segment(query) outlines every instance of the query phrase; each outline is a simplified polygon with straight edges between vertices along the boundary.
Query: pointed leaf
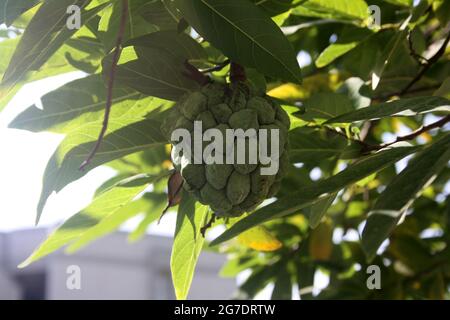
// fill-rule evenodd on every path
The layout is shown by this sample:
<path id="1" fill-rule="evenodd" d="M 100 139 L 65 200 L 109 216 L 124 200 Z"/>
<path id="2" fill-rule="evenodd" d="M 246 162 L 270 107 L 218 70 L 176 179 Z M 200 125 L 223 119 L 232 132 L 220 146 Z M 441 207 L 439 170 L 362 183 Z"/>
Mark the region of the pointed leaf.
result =
<path id="1" fill-rule="evenodd" d="M 175 2 L 180 11 L 197 32 L 234 61 L 247 67 L 254 68 L 265 75 L 293 82 L 301 82 L 301 72 L 293 49 L 290 44 L 277 25 L 259 7 L 247 0 L 176 0 Z"/>
<path id="2" fill-rule="evenodd" d="M 257 251 L 261 251 L 265 252 L 276 251 L 282 247 L 282 243 L 268 230 L 263 226 L 258 226 L 244 232 L 238 236 L 238 242 L 243 245 Z"/>
<path id="3" fill-rule="evenodd" d="M 134 47 L 137 58 L 119 65 L 117 68 L 115 76 L 117 86 L 123 86 L 130 87 L 142 93 L 168 100 L 178 100 L 182 95 L 199 89 L 200 85 L 192 79 L 188 77 L 189 73 L 185 65 L 185 59 L 181 59 L 179 55 L 171 51 L 163 50 L 158 48 L 140 47 Z M 109 76 L 109 70 L 111 66 L 112 59 L 112 55 L 108 55 L 103 62 L 103 72 L 106 78 Z"/>
<path id="4" fill-rule="evenodd" d="M 114 214 L 131 201 L 139 194 L 146 189 L 148 185 L 160 178 L 161 176 L 138 175 L 122 181 L 96 197 L 90 205 L 70 218 L 55 231 L 33 252 L 31 256 L 24 261 L 19 267 L 23 268 L 68 244 L 78 239 L 94 228 L 98 227 L 104 219 L 109 217 Z"/>
<path id="5" fill-rule="evenodd" d="M 37 223 L 39 220 L 46 202 L 53 191 L 58 192 L 70 183 L 82 177 L 90 170 L 98 166 L 121 157 L 153 147 L 165 144 L 166 140 L 160 132 L 161 121 L 150 118 L 142 121 L 142 117 L 135 117 L 125 114 L 125 116 L 114 119 L 110 119 L 110 132 L 104 139 L 99 150 L 86 171 L 79 170 L 81 163 L 87 158 L 97 140 L 101 121 L 90 123 L 68 134 L 51 158 L 46 168 L 44 175 L 43 188 L 39 202 L 37 212 Z"/>
<path id="6" fill-rule="evenodd" d="M 3 79 L 3 84 L 13 85 L 25 77 L 28 72 L 34 70 L 38 70 L 64 43 L 69 38 L 78 31 L 77 29 L 71 30 L 66 26 L 68 16 L 67 9 L 70 5 L 77 5 L 82 8 L 81 22 L 85 23 L 95 16 L 95 15 L 108 5 L 108 3 L 101 5 L 89 10 L 84 9 L 92 0 L 48 0 L 40 6 L 38 12 L 35 14 L 24 32 L 5 73 Z"/>
<path id="7" fill-rule="evenodd" d="M 47 94 L 41 98 L 42 105 L 42 109 L 34 105 L 30 107 L 16 117 L 8 127 L 12 128 L 28 130 L 35 132 L 44 131 L 48 131 L 60 133 L 68 133 L 76 129 L 89 123 L 97 122 L 103 119 L 107 92 L 102 78 L 98 75 L 94 75 L 71 82 Z M 143 117 L 149 112 L 169 103 L 169 102 L 155 98 L 149 97 L 145 98 L 143 94 L 137 92 L 131 89 L 119 88 L 114 91 L 110 119 L 114 120 L 129 114 L 138 117 Z"/>
<path id="8" fill-rule="evenodd" d="M 355 111 L 349 112 L 328 120 L 326 123 L 348 123 L 366 120 L 374 120 L 392 116 L 413 116 L 426 113 L 435 112 L 441 112 L 450 113 L 450 100 L 440 97 L 416 97 L 414 98 L 410 98 L 398 100 L 390 102 L 373 105 L 369 107 L 359 109 Z"/>
<path id="9" fill-rule="evenodd" d="M 400 31 L 394 35 L 386 46 L 380 57 L 379 57 L 377 62 L 372 73 L 372 90 L 375 90 L 380 82 L 382 76 L 388 64 L 390 63 L 394 56 L 401 47 L 402 44 L 405 40 L 408 33 L 408 30 L 405 29 Z"/>
<path id="10" fill-rule="evenodd" d="M 386 167 L 414 152 L 418 150 L 418 147 L 398 147 L 381 151 L 373 155 L 367 157 L 354 164 L 343 171 L 329 178 L 318 182 L 310 186 L 306 186 L 295 192 L 281 198 L 275 202 L 260 209 L 235 224 L 212 242 L 211 245 L 216 245 L 232 238 L 249 229 L 267 221 L 289 215 L 298 211 L 327 197 L 332 193 L 334 193 L 360 180 L 365 177 Z"/>
<path id="11" fill-rule="evenodd" d="M 320 223 L 325 214 L 332 204 L 335 199 L 338 193 L 334 193 L 329 196 L 328 196 L 321 200 L 313 204 L 310 208 L 309 219 L 310 227 L 312 228 L 316 228 Z"/>
<path id="12" fill-rule="evenodd" d="M 196 201 L 185 192 L 183 198 L 179 207 L 178 212 L 177 222 L 171 259 L 171 267 L 172 277 L 177 299 L 184 300 L 187 298 L 194 274 L 195 269 L 200 253 L 204 243 L 204 239 L 201 233 L 201 229 L 207 220 L 209 215 L 209 208 L 200 204 L 196 204 Z"/>
<path id="13" fill-rule="evenodd" d="M 375 256 L 378 249 L 382 243 L 391 233 L 394 230 L 402 215 L 426 186 L 430 185 L 437 176 L 441 170 L 445 168 L 450 160 L 450 133 L 447 133 L 441 138 L 424 149 L 412 160 L 404 170 L 391 181 L 383 192 L 378 198 L 368 217 L 367 222 L 362 234 L 362 245 L 368 259 L 372 260 Z"/>
<path id="14" fill-rule="evenodd" d="M 19 16 L 39 3 L 39 0 L 0 0 L 0 25 L 4 23 L 9 27 Z"/>

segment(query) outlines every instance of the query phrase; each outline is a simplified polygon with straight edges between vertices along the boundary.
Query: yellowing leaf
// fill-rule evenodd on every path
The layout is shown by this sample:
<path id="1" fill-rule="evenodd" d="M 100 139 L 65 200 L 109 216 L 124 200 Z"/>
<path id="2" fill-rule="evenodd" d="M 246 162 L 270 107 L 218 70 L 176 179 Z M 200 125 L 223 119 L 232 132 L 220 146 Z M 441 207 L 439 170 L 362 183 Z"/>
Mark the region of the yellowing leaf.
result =
<path id="1" fill-rule="evenodd" d="M 282 243 L 263 226 L 258 226 L 251 229 L 239 235 L 238 240 L 239 243 L 252 249 L 259 251 L 273 251 L 277 250 L 282 247 Z"/>
<path id="2" fill-rule="evenodd" d="M 339 76 L 335 74 L 319 74 L 305 78 L 304 79 L 302 85 L 296 85 L 291 83 L 287 83 L 274 88 L 269 91 L 268 95 L 276 98 L 288 101 L 292 101 L 303 100 L 308 98 L 315 93 L 320 92 L 327 91 L 331 91 L 337 88 L 341 80 Z"/>
<path id="3" fill-rule="evenodd" d="M 312 258 L 319 261 L 328 261 L 330 258 L 332 253 L 333 247 L 332 237 L 333 233 L 333 227 L 330 221 L 328 220 L 319 225 L 317 228 L 312 230 L 311 232 L 309 244 L 309 251 Z"/>

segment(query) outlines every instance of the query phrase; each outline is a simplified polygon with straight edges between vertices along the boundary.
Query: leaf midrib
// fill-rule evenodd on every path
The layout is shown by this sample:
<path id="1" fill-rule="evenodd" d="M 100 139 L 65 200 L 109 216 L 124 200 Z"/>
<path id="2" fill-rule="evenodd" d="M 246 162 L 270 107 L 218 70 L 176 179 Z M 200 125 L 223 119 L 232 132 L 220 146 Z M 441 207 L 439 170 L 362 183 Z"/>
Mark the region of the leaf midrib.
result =
<path id="1" fill-rule="evenodd" d="M 210 5 L 204 0 L 199 0 L 217 15 L 222 18 L 239 31 L 246 37 L 251 41 L 253 42 L 261 49 L 271 56 L 283 66 L 294 78 L 298 80 L 298 78 L 295 73 L 294 73 L 275 55 L 274 55 L 263 46 L 255 39 L 254 39 L 248 34 L 238 26 L 235 24 L 225 16 L 223 15 L 213 7 Z"/>

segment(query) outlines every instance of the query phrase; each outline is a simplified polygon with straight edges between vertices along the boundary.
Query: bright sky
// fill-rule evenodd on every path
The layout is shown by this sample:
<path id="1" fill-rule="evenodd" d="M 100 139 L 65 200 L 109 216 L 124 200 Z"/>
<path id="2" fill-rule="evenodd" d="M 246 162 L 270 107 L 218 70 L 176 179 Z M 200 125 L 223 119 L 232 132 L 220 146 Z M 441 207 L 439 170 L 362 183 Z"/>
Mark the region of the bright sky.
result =
<path id="1" fill-rule="evenodd" d="M 59 87 L 65 83 L 83 76 L 79 71 L 69 74 L 43 80 L 25 85 L 16 96 L 0 114 L 0 232 L 34 227 L 36 208 L 42 186 L 42 178 L 48 160 L 64 136 L 50 133 L 34 133 L 21 130 L 7 129 L 8 124 L 21 112 L 33 104 L 40 105 L 40 96 Z M 84 207 L 90 202 L 97 187 L 103 182 L 114 175 L 114 171 L 106 167 L 100 167 L 92 171 L 83 178 L 71 184 L 58 194 L 51 196 L 44 211 L 40 226 L 52 226 L 71 216 Z M 175 217 L 173 214 L 165 217 L 159 226 L 150 228 L 156 233 L 169 235 L 173 234 Z M 131 228 L 140 219 L 133 219 L 125 228 Z"/>

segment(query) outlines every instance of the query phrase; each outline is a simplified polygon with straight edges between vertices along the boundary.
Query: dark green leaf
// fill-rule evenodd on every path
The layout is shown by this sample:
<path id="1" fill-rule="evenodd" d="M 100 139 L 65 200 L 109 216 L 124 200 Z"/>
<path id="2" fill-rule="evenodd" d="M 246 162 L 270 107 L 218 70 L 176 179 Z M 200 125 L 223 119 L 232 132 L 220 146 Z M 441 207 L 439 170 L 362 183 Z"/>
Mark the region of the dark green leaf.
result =
<path id="1" fill-rule="evenodd" d="M 330 137 L 326 137 L 321 135 L 320 131 L 303 127 L 299 127 L 289 132 L 290 147 L 289 156 L 290 154 L 291 163 L 302 163 L 306 162 L 313 163 L 317 163 L 324 159 L 335 158 L 339 158 L 339 156 L 347 145 L 347 141 L 344 137 L 337 135 Z"/>
<path id="2" fill-rule="evenodd" d="M 39 0 L 0 0 L 0 25 L 4 23 L 8 26 L 12 24 L 19 16 L 39 3 Z"/>
<path id="3" fill-rule="evenodd" d="M 304 107 L 307 111 L 303 114 L 299 115 L 299 117 L 305 120 L 310 121 L 315 121 L 320 123 L 324 121 L 335 117 L 339 115 L 344 114 L 353 110 L 353 106 L 352 102 L 349 98 L 344 95 L 333 93 L 318 93 L 310 98 L 304 103 Z"/>
<path id="4" fill-rule="evenodd" d="M 275 280 L 274 287 L 271 298 L 273 300 L 291 300 L 292 298 L 292 277 L 290 272 L 289 272 L 287 264 L 285 264 L 280 270 Z"/>
<path id="5" fill-rule="evenodd" d="M 319 201 L 315 203 L 310 207 L 309 218 L 309 223 L 311 228 L 316 228 L 320 223 L 323 217 L 332 204 L 335 199 L 338 193 L 334 193 L 330 195 Z"/>
<path id="6" fill-rule="evenodd" d="M 296 212 L 327 197 L 332 193 L 334 193 L 350 185 L 375 172 L 379 171 L 412 153 L 418 150 L 418 147 L 397 147 L 390 149 L 381 151 L 373 155 L 364 158 L 336 175 L 324 180 L 322 180 L 312 185 L 301 188 L 295 192 L 281 198 L 275 202 L 256 211 L 249 216 L 239 221 L 212 242 L 211 245 L 216 245 L 228 240 L 253 227 L 270 220 L 288 215 Z"/>
<path id="7" fill-rule="evenodd" d="M 38 70 L 64 43 L 68 39 L 78 30 L 70 30 L 66 25 L 68 15 L 66 11 L 69 5 L 77 5 L 84 9 L 90 2 L 90 0 L 51 0 L 45 2 L 34 16 L 25 31 L 16 49 L 3 78 L 3 84 L 13 85 L 25 77 L 28 72 L 34 70 Z M 108 5 L 107 3 L 88 10 L 82 9 L 81 19 L 82 23 L 86 23 L 98 13 Z"/>
<path id="8" fill-rule="evenodd" d="M 405 40 L 408 33 L 407 28 L 396 33 L 386 45 L 386 46 L 380 57 L 379 57 L 377 62 L 372 73 L 372 90 L 376 89 L 388 64 L 392 62 L 393 58 L 397 53 L 398 50 L 400 50 L 402 44 Z"/>
<path id="9" fill-rule="evenodd" d="M 366 120 L 374 120 L 390 116 L 414 116 L 420 114 L 432 112 L 450 112 L 450 101 L 447 99 L 439 97 L 417 97 L 415 98 L 410 98 L 374 105 L 344 114 L 328 120 L 326 123 L 348 123 Z"/>
<path id="10" fill-rule="evenodd" d="M 441 170 L 445 168 L 450 160 L 450 133 L 447 134 L 421 151 L 409 164 L 404 170 L 391 181 L 383 192 L 379 197 L 370 213 L 365 227 L 362 234 L 362 246 L 369 260 L 374 258 L 379 247 L 385 239 L 389 237 L 399 221 L 402 215 L 426 186 L 430 185 L 437 176 Z"/>
<path id="11" fill-rule="evenodd" d="M 264 74 L 275 78 L 279 78 L 293 82 L 301 82 L 301 72 L 293 49 L 277 25 L 260 9 L 248 0 L 175 0 L 177 6 L 188 21 L 199 33 L 234 61 L 247 67 L 254 68 Z"/>
<path id="12" fill-rule="evenodd" d="M 180 60 L 205 60 L 208 58 L 205 50 L 199 43 L 184 33 L 181 34 L 176 31 L 159 31 L 142 36 L 131 40 L 127 42 L 127 45 L 159 49 L 177 55 Z"/>
<path id="13" fill-rule="evenodd" d="M 361 0 L 354 0 L 350 1 L 344 0 L 307 0 L 305 1 L 301 1 L 299 5 L 293 10 L 294 14 L 311 17 L 326 18 L 340 20 L 358 20 L 362 22 L 364 20 L 368 17 L 368 7 L 365 1 Z"/>
<path id="14" fill-rule="evenodd" d="M 122 86 L 130 87 L 142 93 L 164 99 L 173 100 L 178 100 L 182 95 L 199 89 L 200 85 L 188 76 L 188 72 L 185 66 L 185 61 L 181 60 L 179 54 L 155 48 L 141 47 L 134 47 L 137 59 L 132 59 L 125 63 L 119 65 L 115 74 L 117 85 Z M 113 55 L 109 55 L 103 62 L 103 71 L 105 76 L 108 77 Z"/>

